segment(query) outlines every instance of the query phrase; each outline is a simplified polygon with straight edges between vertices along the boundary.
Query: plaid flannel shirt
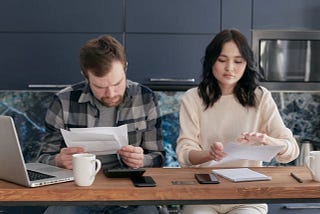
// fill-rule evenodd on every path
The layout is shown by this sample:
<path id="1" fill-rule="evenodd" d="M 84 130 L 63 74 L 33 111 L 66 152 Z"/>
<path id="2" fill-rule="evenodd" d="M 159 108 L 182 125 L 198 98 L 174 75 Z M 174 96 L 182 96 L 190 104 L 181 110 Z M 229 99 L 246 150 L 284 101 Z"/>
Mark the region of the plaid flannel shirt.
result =
<path id="1" fill-rule="evenodd" d="M 144 151 L 144 167 L 160 167 L 164 165 L 165 159 L 165 154 L 162 142 L 162 133 L 160 112 L 155 94 L 148 88 L 140 84 L 127 80 L 126 89 L 123 102 L 117 107 L 116 118 L 116 125 L 119 126 L 125 124 L 128 126 L 128 136 L 129 144 L 142 147 Z M 61 148 L 67 147 L 60 132 L 60 128 L 68 130 L 71 128 L 82 128 L 93 127 L 99 115 L 99 110 L 95 105 L 93 99 L 94 99 L 87 82 L 80 82 L 57 93 L 48 109 L 45 120 L 46 134 L 41 142 L 41 148 L 39 154 L 38 161 L 49 164 L 54 165 L 54 156 L 60 152 Z M 104 155 L 106 165 L 108 165 L 107 168 L 119 166 L 121 161 L 119 161 L 117 155 Z"/>

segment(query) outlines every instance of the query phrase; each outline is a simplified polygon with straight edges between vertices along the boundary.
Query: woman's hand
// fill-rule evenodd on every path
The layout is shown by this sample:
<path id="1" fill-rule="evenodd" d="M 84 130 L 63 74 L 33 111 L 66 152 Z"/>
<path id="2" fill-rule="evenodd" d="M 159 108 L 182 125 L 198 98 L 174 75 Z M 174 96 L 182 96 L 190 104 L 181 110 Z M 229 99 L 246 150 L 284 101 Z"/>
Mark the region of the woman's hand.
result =
<path id="1" fill-rule="evenodd" d="M 223 159 L 225 156 L 226 158 L 226 154 L 223 150 L 223 144 L 220 142 L 215 142 L 211 145 L 210 149 L 209 154 L 211 160 L 219 161 Z"/>
<path id="2" fill-rule="evenodd" d="M 197 165 L 214 160 L 215 161 L 219 161 L 226 157 L 226 153 L 223 152 L 223 144 L 220 142 L 214 142 L 210 147 L 210 149 L 208 150 L 204 150 L 200 151 L 196 150 L 193 150 L 189 152 L 189 160 L 192 165 Z"/>
<path id="3" fill-rule="evenodd" d="M 268 136 L 268 135 L 257 132 L 253 132 L 249 133 L 247 132 L 243 132 L 237 140 L 239 143 L 243 143 L 253 145 L 279 145 L 283 146 L 283 148 L 281 152 L 279 153 L 281 153 L 285 152 L 288 146 L 287 140 L 282 139 L 278 139 Z"/>
<path id="4" fill-rule="evenodd" d="M 236 140 L 240 143 L 250 144 L 261 145 L 265 145 L 269 144 L 268 141 L 268 136 L 264 134 L 256 132 L 250 132 L 252 133 L 245 132 L 240 135 L 240 137 Z"/>

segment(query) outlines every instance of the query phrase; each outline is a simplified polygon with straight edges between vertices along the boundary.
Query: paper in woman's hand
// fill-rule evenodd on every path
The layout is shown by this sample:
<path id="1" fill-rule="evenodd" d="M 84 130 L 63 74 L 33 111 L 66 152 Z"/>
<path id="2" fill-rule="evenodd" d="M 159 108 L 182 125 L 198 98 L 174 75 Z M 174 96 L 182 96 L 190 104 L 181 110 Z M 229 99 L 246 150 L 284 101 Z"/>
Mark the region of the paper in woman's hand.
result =
<path id="1" fill-rule="evenodd" d="M 210 165 L 215 165 L 218 163 L 222 163 L 231 161 L 244 159 L 260 161 L 269 162 L 281 151 L 283 147 L 282 146 L 266 145 L 253 145 L 243 144 L 232 142 L 230 142 L 225 145 L 224 146 L 224 151 L 227 155 L 225 158 L 218 162 L 215 162 Z"/>

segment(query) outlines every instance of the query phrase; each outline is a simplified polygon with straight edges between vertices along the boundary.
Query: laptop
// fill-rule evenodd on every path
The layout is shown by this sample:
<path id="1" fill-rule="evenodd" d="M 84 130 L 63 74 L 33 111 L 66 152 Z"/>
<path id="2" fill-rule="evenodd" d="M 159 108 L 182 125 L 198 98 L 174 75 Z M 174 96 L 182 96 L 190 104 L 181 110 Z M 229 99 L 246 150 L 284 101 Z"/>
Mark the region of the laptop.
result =
<path id="1" fill-rule="evenodd" d="M 4 116 L 0 115 L 0 179 L 28 187 L 36 187 L 53 184 L 65 182 L 74 180 L 72 170 L 65 169 L 45 164 L 39 163 L 25 163 L 13 119 L 9 116 Z"/>

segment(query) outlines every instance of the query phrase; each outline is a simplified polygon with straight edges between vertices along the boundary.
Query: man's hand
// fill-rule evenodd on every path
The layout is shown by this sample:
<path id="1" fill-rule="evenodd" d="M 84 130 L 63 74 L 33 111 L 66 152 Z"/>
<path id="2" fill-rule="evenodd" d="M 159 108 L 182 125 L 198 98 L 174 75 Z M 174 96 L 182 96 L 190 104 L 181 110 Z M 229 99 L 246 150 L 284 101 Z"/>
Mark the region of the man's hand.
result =
<path id="1" fill-rule="evenodd" d="M 59 151 L 61 152 L 55 156 L 55 165 L 59 167 L 68 169 L 72 169 L 72 156 L 73 154 L 82 153 L 84 152 L 84 149 L 80 147 L 66 147 L 68 148 L 63 148 Z"/>
<path id="2" fill-rule="evenodd" d="M 144 159 L 143 149 L 140 147 L 135 147 L 131 145 L 129 145 L 121 148 L 118 152 L 118 153 L 123 161 L 126 165 L 132 168 L 138 168 L 143 167 Z"/>

